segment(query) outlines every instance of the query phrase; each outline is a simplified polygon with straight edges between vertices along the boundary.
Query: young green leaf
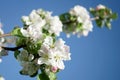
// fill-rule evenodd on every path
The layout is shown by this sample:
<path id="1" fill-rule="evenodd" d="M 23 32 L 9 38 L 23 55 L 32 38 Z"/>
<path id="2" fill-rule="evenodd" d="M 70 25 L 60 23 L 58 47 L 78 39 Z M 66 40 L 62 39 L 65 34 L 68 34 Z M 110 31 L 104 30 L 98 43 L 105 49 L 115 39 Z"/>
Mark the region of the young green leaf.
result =
<path id="1" fill-rule="evenodd" d="M 20 37 L 24 37 L 21 32 L 19 27 L 18 27 L 14 29 L 13 30 L 11 33 L 12 35 Z"/>
<path id="2" fill-rule="evenodd" d="M 42 73 L 38 75 L 37 80 L 50 80 L 48 76 L 49 75 L 44 74 L 46 73 Z"/>

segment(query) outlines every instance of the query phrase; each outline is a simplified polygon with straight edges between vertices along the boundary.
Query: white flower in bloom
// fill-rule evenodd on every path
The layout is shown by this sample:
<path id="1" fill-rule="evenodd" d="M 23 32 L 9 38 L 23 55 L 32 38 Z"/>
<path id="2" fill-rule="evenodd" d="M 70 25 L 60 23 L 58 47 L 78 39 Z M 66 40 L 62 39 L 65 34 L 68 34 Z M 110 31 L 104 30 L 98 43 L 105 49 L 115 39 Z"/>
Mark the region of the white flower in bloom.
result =
<path id="1" fill-rule="evenodd" d="M 50 34 L 54 34 L 53 33 L 57 36 L 61 35 L 60 34 L 61 31 L 62 33 L 62 26 L 63 26 L 61 21 L 60 20 L 58 16 L 54 16 L 50 15 L 52 14 L 52 12 L 41 10 L 43 9 L 39 9 L 37 10 L 33 10 L 30 14 L 29 16 L 24 16 L 23 15 L 22 20 L 27 26 L 28 24 L 28 28 L 26 30 L 22 28 L 21 31 L 21 33 L 24 35 L 22 36 L 29 37 L 35 41 L 36 41 L 42 38 L 43 36 L 42 28 L 43 30 L 43 28 L 47 30 Z"/>
<path id="2" fill-rule="evenodd" d="M 29 54 L 26 50 L 24 50 L 22 51 L 21 52 L 18 56 L 17 54 L 17 59 L 21 64 L 21 65 L 23 68 L 21 72 L 23 73 L 21 74 L 25 74 L 32 75 L 35 73 L 36 73 L 37 69 L 38 71 L 38 66 L 34 64 L 36 64 L 37 63 L 31 60 L 34 60 L 34 55 L 33 54 Z"/>
<path id="3" fill-rule="evenodd" d="M 81 35 L 86 36 L 87 36 L 90 30 L 91 32 L 93 28 L 92 21 L 91 22 L 90 17 L 88 11 L 86 10 L 87 9 L 81 6 L 78 5 L 76 6 L 69 11 L 70 14 L 77 17 L 77 19 L 78 23 L 82 23 L 82 29 L 84 30 L 81 30 L 73 32 L 73 33 L 77 33 L 78 35 L 79 36 L 83 36 Z"/>
<path id="4" fill-rule="evenodd" d="M 25 50 L 23 50 L 17 57 L 18 61 L 22 62 L 27 61 L 32 61 L 34 59 L 34 55 L 32 54 L 27 54 L 29 53 Z"/>
<path id="5" fill-rule="evenodd" d="M 29 18 L 28 16 L 22 16 L 22 21 L 27 25 L 33 24 L 32 23 Z"/>
<path id="6" fill-rule="evenodd" d="M 96 7 L 96 10 L 105 9 L 106 7 L 104 5 L 100 4 Z"/>
<path id="7" fill-rule="evenodd" d="M 39 9 L 37 10 L 38 14 L 39 14 L 45 17 L 43 18 L 45 19 L 47 24 L 46 25 L 45 27 L 44 25 L 44 29 L 48 30 L 50 34 L 51 33 L 52 34 L 53 33 L 58 36 L 60 35 L 60 32 L 62 32 L 62 27 L 63 25 L 58 16 L 54 16 L 50 15 L 53 13 L 48 11 L 44 11 L 41 9 Z"/>
<path id="8" fill-rule="evenodd" d="M 41 48 L 38 52 L 41 57 L 38 59 L 38 64 L 43 64 L 50 65 L 56 67 L 60 69 L 64 69 L 65 66 L 64 65 L 63 61 L 66 60 L 70 60 L 71 58 L 70 59 L 69 47 L 63 43 L 66 43 L 61 39 L 60 39 L 58 40 L 54 43 L 54 47 L 53 45 L 52 47 L 53 44 L 46 44 L 46 42 L 44 42 L 42 46 L 41 47 Z M 50 38 L 46 38 L 53 41 L 49 41 L 51 42 L 54 41 Z M 46 39 L 45 41 L 47 41 Z"/>
<path id="9" fill-rule="evenodd" d="M 45 18 L 47 20 L 52 17 L 51 15 L 52 13 L 53 12 L 45 11 L 42 9 L 38 9 L 36 12 L 43 18 Z"/>
<path id="10" fill-rule="evenodd" d="M 36 10 L 33 10 L 30 14 L 29 16 L 30 20 L 32 23 L 36 23 L 41 22 L 42 19 L 39 14 L 37 14 Z"/>
<path id="11" fill-rule="evenodd" d="M 70 53 L 70 47 L 66 45 L 65 44 L 65 40 L 64 42 L 61 38 L 59 39 L 55 42 L 55 48 L 61 52 L 63 56 L 62 55 L 63 60 L 71 60 L 70 55 L 69 51 Z"/>
<path id="12" fill-rule="evenodd" d="M 54 16 L 56 17 L 51 17 L 50 22 L 50 27 L 49 32 L 51 33 L 55 33 L 58 37 L 60 34 L 61 31 L 62 33 L 62 26 L 63 26 L 58 16 Z"/>
<path id="13" fill-rule="evenodd" d="M 41 57 L 41 58 L 38 59 L 38 64 L 45 64 L 50 65 L 51 64 L 51 60 L 52 56 L 50 53 L 51 53 L 50 49 L 51 45 L 52 47 L 53 41 L 52 37 L 46 37 L 46 38 L 43 43 L 40 50 L 38 52 Z"/>
<path id="14" fill-rule="evenodd" d="M 52 46 L 53 44 L 53 38 L 51 36 L 47 36 L 44 40 L 43 44 L 45 44 L 49 46 Z"/>
<path id="15" fill-rule="evenodd" d="M 21 64 L 22 68 L 23 66 L 22 73 L 25 74 L 32 75 L 36 73 L 38 71 L 39 67 L 36 65 L 34 65 L 36 64 L 32 62 L 22 61 Z"/>
<path id="16" fill-rule="evenodd" d="M 22 28 L 21 29 L 21 33 L 24 35 L 22 36 L 29 37 L 35 41 L 42 39 L 43 35 L 42 31 L 42 27 L 45 25 L 45 21 L 43 19 L 42 21 L 29 26 L 27 29 L 28 30 L 26 30 Z"/>

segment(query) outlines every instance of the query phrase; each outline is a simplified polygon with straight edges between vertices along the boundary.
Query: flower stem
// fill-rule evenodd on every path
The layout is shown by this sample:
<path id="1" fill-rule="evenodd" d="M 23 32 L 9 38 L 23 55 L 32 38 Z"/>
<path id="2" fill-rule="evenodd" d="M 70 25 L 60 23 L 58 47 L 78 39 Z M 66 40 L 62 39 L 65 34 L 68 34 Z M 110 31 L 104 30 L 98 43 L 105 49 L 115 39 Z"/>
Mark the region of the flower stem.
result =
<path id="1" fill-rule="evenodd" d="M 2 34 L 1 33 L 0 38 L 9 36 L 13 36 L 9 33 L 7 34 Z"/>

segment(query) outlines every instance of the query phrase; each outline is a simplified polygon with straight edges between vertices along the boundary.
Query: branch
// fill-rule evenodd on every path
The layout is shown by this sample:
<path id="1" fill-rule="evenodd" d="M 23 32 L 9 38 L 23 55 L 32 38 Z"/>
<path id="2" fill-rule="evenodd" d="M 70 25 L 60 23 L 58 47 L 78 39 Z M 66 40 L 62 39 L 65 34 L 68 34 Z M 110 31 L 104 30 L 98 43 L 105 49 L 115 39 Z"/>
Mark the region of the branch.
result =
<path id="1" fill-rule="evenodd" d="M 1 33 L 0 38 L 9 36 L 13 36 L 9 33 L 7 34 L 2 34 Z"/>
<path id="2" fill-rule="evenodd" d="M 12 47 L 2 47 L 3 49 L 11 51 L 15 51 L 26 46 L 27 45 L 23 45 L 19 46 L 10 48 Z"/>

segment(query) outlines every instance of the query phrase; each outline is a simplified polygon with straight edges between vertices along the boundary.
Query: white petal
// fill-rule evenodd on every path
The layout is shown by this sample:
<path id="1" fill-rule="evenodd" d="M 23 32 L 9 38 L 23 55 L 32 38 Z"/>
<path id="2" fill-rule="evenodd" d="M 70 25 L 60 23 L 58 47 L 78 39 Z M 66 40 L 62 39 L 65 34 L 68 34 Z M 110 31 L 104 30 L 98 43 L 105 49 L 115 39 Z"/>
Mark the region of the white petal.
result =
<path id="1" fill-rule="evenodd" d="M 28 37 L 29 37 L 29 35 L 28 31 L 22 28 L 20 29 L 22 30 L 20 30 L 23 35 L 23 36 Z"/>

